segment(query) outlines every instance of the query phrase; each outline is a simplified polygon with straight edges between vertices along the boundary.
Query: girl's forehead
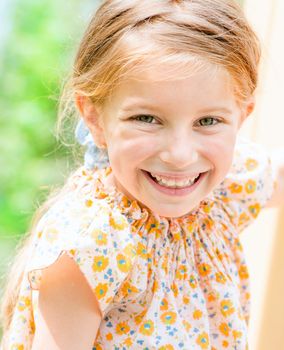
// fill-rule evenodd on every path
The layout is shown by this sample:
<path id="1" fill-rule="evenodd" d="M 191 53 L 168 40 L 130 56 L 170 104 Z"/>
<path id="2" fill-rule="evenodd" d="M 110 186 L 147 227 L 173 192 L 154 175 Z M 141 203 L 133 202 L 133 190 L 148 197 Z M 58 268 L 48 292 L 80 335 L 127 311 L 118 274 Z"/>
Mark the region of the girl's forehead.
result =
<path id="1" fill-rule="evenodd" d="M 145 59 L 141 62 L 135 64 L 126 72 L 121 76 L 121 81 L 129 80 L 130 79 L 140 81 L 171 81 L 180 80 L 191 77 L 198 73 L 202 72 L 206 72 L 213 75 L 220 70 L 225 71 L 225 69 L 210 62 L 190 56 L 183 61 L 173 58 L 167 61 L 159 60 L 151 60 Z"/>
<path id="2" fill-rule="evenodd" d="M 232 82 L 229 74 L 223 69 L 216 69 L 216 67 L 212 67 L 198 71 L 194 70 L 188 72 L 172 75 L 172 67 L 152 67 L 152 68 L 129 75 L 123 79 L 113 91 L 105 107 L 115 107 L 124 109 L 132 106 L 145 105 L 162 105 L 166 106 L 175 105 L 176 109 L 176 103 L 180 103 L 187 107 L 190 103 L 193 106 L 214 105 L 218 102 L 231 104 L 235 102 L 235 97 Z"/>
<path id="3" fill-rule="evenodd" d="M 112 97 L 121 92 L 133 89 L 133 87 L 146 89 L 151 87 L 156 88 L 174 85 L 179 83 L 185 85 L 191 85 L 198 81 L 204 82 L 206 84 L 213 84 L 217 82 L 220 83 L 230 91 L 234 91 L 234 82 L 227 70 L 212 64 L 208 63 L 206 64 L 194 64 L 182 67 L 172 64 L 168 64 L 145 66 L 141 65 L 133 68 L 130 72 L 122 76 L 114 87 L 112 93 Z"/>

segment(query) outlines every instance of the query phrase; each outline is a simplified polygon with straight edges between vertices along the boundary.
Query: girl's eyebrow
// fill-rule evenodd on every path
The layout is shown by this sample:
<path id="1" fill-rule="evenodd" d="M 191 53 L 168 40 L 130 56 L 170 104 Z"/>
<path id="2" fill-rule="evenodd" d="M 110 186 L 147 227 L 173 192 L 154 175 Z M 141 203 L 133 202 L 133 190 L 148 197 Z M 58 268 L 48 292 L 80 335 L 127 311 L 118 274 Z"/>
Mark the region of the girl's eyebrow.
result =
<path id="1" fill-rule="evenodd" d="M 222 112 L 230 114 L 234 113 L 233 112 L 232 110 L 225 107 L 213 106 L 215 107 L 211 107 L 199 110 L 200 113 L 205 113 L 214 112 L 219 111 L 217 112 Z"/>
<path id="2" fill-rule="evenodd" d="M 141 103 L 132 103 L 134 104 L 127 105 L 122 107 L 121 110 L 126 111 L 130 111 L 136 108 L 147 109 L 155 110 L 157 111 L 160 109 L 156 106 L 152 105 L 148 105 Z"/>
<path id="3" fill-rule="evenodd" d="M 121 108 L 122 111 L 130 111 L 136 108 L 147 109 L 156 110 L 154 111 L 158 111 L 161 109 L 157 106 L 153 105 L 149 105 L 137 103 L 134 103 L 127 106 L 127 105 Z M 231 114 L 234 112 L 230 109 L 225 107 L 217 106 L 213 106 L 211 107 L 205 108 L 198 111 L 200 113 L 205 113 L 220 112 Z"/>

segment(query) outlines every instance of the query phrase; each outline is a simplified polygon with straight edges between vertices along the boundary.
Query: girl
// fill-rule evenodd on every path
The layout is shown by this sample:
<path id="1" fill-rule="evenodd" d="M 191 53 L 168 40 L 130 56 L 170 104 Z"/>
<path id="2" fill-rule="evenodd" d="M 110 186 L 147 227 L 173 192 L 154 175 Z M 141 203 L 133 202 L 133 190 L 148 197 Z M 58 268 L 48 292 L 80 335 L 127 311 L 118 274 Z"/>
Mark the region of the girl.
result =
<path id="1" fill-rule="evenodd" d="M 249 314 L 248 273 L 239 238 L 239 233 L 256 218 L 269 199 L 277 205 L 283 197 L 283 190 L 272 175 L 270 159 L 261 146 L 236 138 L 242 124 L 253 109 L 259 58 L 259 47 L 257 39 L 236 3 L 225 0 L 105 0 L 91 21 L 78 51 L 71 80 L 66 89 L 61 119 L 70 111 L 70 101 L 74 101 L 82 119 L 75 132 L 80 143 L 87 146 L 85 164 L 71 175 L 60 193 L 50 199 L 36 217 L 34 227 L 15 263 L 3 303 L 4 327 L 2 350 L 77 349 L 168 349 L 246 349 Z"/>

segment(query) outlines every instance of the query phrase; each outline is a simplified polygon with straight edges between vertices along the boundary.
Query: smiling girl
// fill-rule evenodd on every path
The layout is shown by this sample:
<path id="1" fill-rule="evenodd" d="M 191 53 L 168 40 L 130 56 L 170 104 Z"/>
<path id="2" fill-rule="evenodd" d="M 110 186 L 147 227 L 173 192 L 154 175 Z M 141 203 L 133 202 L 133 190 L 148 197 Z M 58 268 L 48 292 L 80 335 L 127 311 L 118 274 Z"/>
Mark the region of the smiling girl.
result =
<path id="1" fill-rule="evenodd" d="M 69 103 L 73 103 L 80 115 L 76 133 L 78 141 L 87 147 L 84 165 L 71 174 L 61 192 L 50 200 L 36 217 L 34 227 L 15 264 L 3 304 L 5 317 L 2 350 L 49 349 L 145 349 L 171 350 L 176 349 L 246 349 L 249 317 L 249 277 L 239 237 L 241 231 L 253 221 L 268 201 L 277 205 L 284 196 L 280 185 L 284 178 L 273 176 L 270 157 L 262 147 L 237 137 L 238 131 L 253 109 L 260 51 L 257 39 L 236 2 L 223 0 L 105 0 L 92 19 L 82 40 L 74 65 L 73 74 L 62 99 L 66 103 L 63 112 L 70 110 Z"/>

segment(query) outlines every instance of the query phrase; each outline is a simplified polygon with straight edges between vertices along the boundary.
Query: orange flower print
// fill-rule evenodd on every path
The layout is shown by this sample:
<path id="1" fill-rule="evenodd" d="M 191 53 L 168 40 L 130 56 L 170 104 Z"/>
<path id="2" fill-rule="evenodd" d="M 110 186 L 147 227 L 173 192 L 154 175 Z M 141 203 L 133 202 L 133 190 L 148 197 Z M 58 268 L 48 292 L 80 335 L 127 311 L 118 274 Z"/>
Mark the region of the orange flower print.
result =
<path id="1" fill-rule="evenodd" d="M 204 212 L 208 214 L 210 213 L 213 206 L 212 204 L 208 203 L 206 203 L 203 207 Z"/>
<path id="2" fill-rule="evenodd" d="M 122 292 L 122 293 L 124 297 L 132 293 L 138 293 L 139 291 L 140 290 L 133 285 L 127 281 L 127 282 L 124 283 L 121 288 Z"/>
<path id="3" fill-rule="evenodd" d="M 134 257 L 136 254 L 136 250 L 133 244 L 131 243 L 130 243 L 123 249 L 123 253 L 128 256 L 130 257 Z"/>
<path id="4" fill-rule="evenodd" d="M 85 204 L 87 207 L 91 207 L 93 205 L 93 201 L 89 199 L 88 198 L 85 202 Z"/>
<path id="5" fill-rule="evenodd" d="M 92 238 L 97 242 L 95 243 L 99 246 L 102 246 L 107 244 L 107 234 L 105 233 L 101 230 L 97 229 L 95 229 L 91 234 Z"/>
<path id="6" fill-rule="evenodd" d="M 250 180 L 247 181 L 245 185 L 245 189 L 247 193 L 251 193 L 255 192 L 256 188 L 256 183 L 255 181 L 250 179 Z"/>
<path id="7" fill-rule="evenodd" d="M 250 300 L 250 296 L 251 297 L 249 292 L 245 293 L 245 298 L 246 300 Z"/>
<path id="8" fill-rule="evenodd" d="M 148 336 L 152 335 L 152 334 L 154 330 L 154 324 L 152 320 L 145 320 L 141 325 L 139 329 L 140 333 L 144 334 L 142 335 L 146 335 Z"/>
<path id="9" fill-rule="evenodd" d="M 248 222 L 250 219 L 248 215 L 244 212 L 240 214 L 238 221 L 238 225 L 241 226 Z"/>
<path id="10" fill-rule="evenodd" d="M 105 270 L 109 263 L 109 259 L 106 257 L 102 255 L 100 256 L 95 256 L 93 262 L 92 268 L 94 272 L 100 272 L 104 270 Z"/>
<path id="11" fill-rule="evenodd" d="M 24 350 L 24 345 L 22 344 L 12 344 L 11 350 Z"/>
<path id="12" fill-rule="evenodd" d="M 235 246 L 239 251 L 243 251 L 243 248 L 239 239 L 237 238 L 235 238 L 234 243 Z"/>
<path id="13" fill-rule="evenodd" d="M 159 288 L 159 284 L 157 280 L 154 280 L 152 288 L 152 292 L 154 295 Z"/>
<path id="14" fill-rule="evenodd" d="M 196 321 L 197 320 L 201 318 L 203 314 L 201 310 L 197 309 L 193 312 L 193 317 Z"/>
<path id="15" fill-rule="evenodd" d="M 229 333 L 230 329 L 227 323 L 221 323 L 219 327 L 220 332 L 224 335 L 227 336 L 229 336 Z"/>
<path id="16" fill-rule="evenodd" d="M 235 311 L 235 307 L 234 309 L 232 301 L 228 299 L 225 299 L 221 301 L 221 312 L 223 315 L 223 316 L 227 317 L 234 313 Z"/>
<path id="17" fill-rule="evenodd" d="M 30 319 L 29 324 L 29 326 L 33 335 L 35 332 L 35 324 L 34 319 Z"/>
<path id="18" fill-rule="evenodd" d="M 134 320 L 137 325 L 141 324 L 141 322 L 142 322 L 145 315 L 147 311 L 146 309 L 143 311 L 134 318 Z"/>
<path id="19" fill-rule="evenodd" d="M 165 298 L 164 297 L 161 301 L 160 306 L 160 310 L 167 310 L 168 308 L 168 300 Z"/>
<path id="20" fill-rule="evenodd" d="M 225 275 L 221 272 L 217 272 L 215 275 L 216 281 L 221 284 L 225 284 L 227 279 L 226 279 Z"/>
<path id="21" fill-rule="evenodd" d="M 202 349 L 208 349 L 209 345 L 209 337 L 207 333 L 205 332 L 204 332 L 200 334 L 197 339 L 196 342 L 201 348 Z"/>
<path id="22" fill-rule="evenodd" d="M 229 203 L 230 200 L 229 197 L 228 197 L 225 195 L 220 195 L 220 199 L 221 199 L 223 203 Z"/>
<path id="23" fill-rule="evenodd" d="M 129 337 L 125 339 L 123 343 L 125 345 L 128 347 L 132 346 L 133 344 L 133 342 L 131 338 Z"/>
<path id="24" fill-rule="evenodd" d="M 212 221 L 210 218 L 206 218 L 202 220 L 202 227 L 206 230 L 211 230 L 214 225 L 213 219 Z"/>
<path id="25" fill-rule="evenodd" d="M 206 276 L 210 274 L 211 270 L 211 266 L 205 263 L 201 263 L 203 264 L 200 264 L 198 268 L 199 272 L 200 275 L 202 276 Z"/>
<path id="26" fill-rule="evenodd" d="M 139 256 L 144 259 L 147 259 L 148 255 L 147 254 L 147 249 L 145 245 L 140 242 L 139 242 L 137 246 L 137 252 L 138 256 Z"/>
<path id="27" fill-rule="evenodd" d="M 159 347 L 159 350 L 175 350 L 173 346 L 169 344 L 167 344 L 161 347 Z"/>
<path id="28" fill-rule="evenodd" d="M 168 257 L 165 253 L 165 257 L 164 255 L 162 262 L 161 267 L 165 272 L 167 276 L 168 273 L 168 266 L 169 260 L 168 262 Z"/>
<path id="29" fill-rule="evenodd" d="M 22 311 L 29 307 L 30 307 L 31 303 L 31 299 L 28 297 L 22 297 L 24 296 L 20 297 L 18 303 L 17 307 L 19 311 Z"/>
<path id="30" fill-rule="evenodd" d="M 189 282 L 189 284 L 194 290 L 197 286 L 197 281 L 193 275 L 190 275 Z"/>
<path id="31" fill-rule="evenodd" d="M 175 323 L 176 321 L 177 316 L 175 312 L 169 311 L 164 313 L 160 316 L 162 322 L 165 324 L 170 325 Z"/>
<path id="32" fill-rule="evenodd" d="M 221 261 L 224 259 L 224 256 L 221 252 L 219 248 L 216 248 L 215 252 L 218 259 Z"/>
<path id="33" fill-rule="evenodd" d="M 242 337 L 243 333 L 241 331 L 233 330 L 233 332 L 232 333 L 235 340 Z"/>
<path id="34" fill-rule="evenodd" d="M 101 346 L 98 344 L 96 344 L 93 348 L 92 350 L 103 350 Z M 98 338 L 98 335 L 97 336 Z"/>
<path id="35" fill-rule="evenodd" d="M 176 278 L 179 280 L 183 280 L 187 279 L 187 266 L 184 264 L 179 266 L 176 272 Z"/>
<path id="36" fill-rule="evenodd" d="M 125 272 L 129 272 L 129 271 L 131 267 L 131 263 L 130 258 L 129 258 L 122 254 L 118 254 L 116 258 L 117 262 L 117 265 L 120 271 Z"/>
<path id="37" fill-rule="evenodd" d="M 241 279 L 248 279 L 249 277 L 248 270 L 246 265 L 241 265 L 241 266 L 238 272 Z"/>
<path id="38" fill-rule="evenodd" d="M 116 329 L 116 334 L 122 335 L 123 334 L 127 334 L 130 330 L 130 328 L 127 322 L 121 322 L 117 324 Z"/>
<path id="39" fill-rule="evenodd" d="M 209 302 L 215 301 L 217 299 L 217 295 L 216 292 L 212 291 L 213 292 L 209 292 L 207 296 Z"/>
<path id="40" fill-rule="evenodd" d="M 183 296 L 183 302 L 186 306 L 187 305 L 190 303 L 190 298 L 187 296 Z"/>
<path id="41" fill-rule="evenodd" d="M 124 217 L 120 216 L 115 218 L 112 216 L 110 218 L 110 225 L 113 229 L 118 230 L 123 230 L 128 227 L 128 223 L 126 219 Z"/>
<path id="42" fill-rule="evenodd" d="M 113 340 L 113 336 L 112 333 L 107 333 L 106 336 L 106 340 L 110 341 Z"/>
<path id="43" fill-rule="evenodd" d="M 103 298 L 106 294 L 108 290 L 108 286 L 107 283 L 99 283 L 94 290 L 96 296 L 99 300 Z"/>
<path id="44" fill-rule="evenodd" d="M 174 283 L 173 283 L 171 287 L 171 288 L 173 292 L 175 297 L 177 297 L 179 293 L 177 285 Z"/>
<path id="45" fill-rule="evenodd" d="M 192 327 L 192 326 L 188 321 L 184 320 L 182 321 L 186 331 L 188 332 Z"/>
<path id="46" fill-rule="evenodd" d="M 189 224 L 188 222 L 187 229 L 189 233 L 193 233 L 193 232 L 195 228 L 195 223 L 194 222 L 190 222 Z"/>
<path id="47" fill-rule="evenodd" d="M 236 183 L 232 183 L 229 187 L 229 189 L 231 192 L 232 193 L 241 193 L 242 191 L 242 186 Z"/>
<path id="48" fill-rule="evenodd" d="M 124 195 L 121 199 L 122 208 L 123 207 L 129 207 L 129 206 L 131 203 L 127 197 L 125 196 Z"/>
<path id="49" fill-rule="evenodd" d="M 257 217 L 259 213 L 261 208 L 259 203 L 257 203 L 254 205 L 249 206 L 249 211 L 254 218 L 256 218 Z"/>
<path id="50" fill-rule="evenodd" d="M 245 163 L 246 169 L 249 171 L 251 171 L 257 168 L 258 164 L 258 163 L 255 159 L 249 158 L 248 158 Z"/>
<path id="51" fill-rule="evenodd" d="M 228 348 L 229 344 L 228 341 L 224 340 L 222 343 L 222 345 L 224 348 Z"/>

